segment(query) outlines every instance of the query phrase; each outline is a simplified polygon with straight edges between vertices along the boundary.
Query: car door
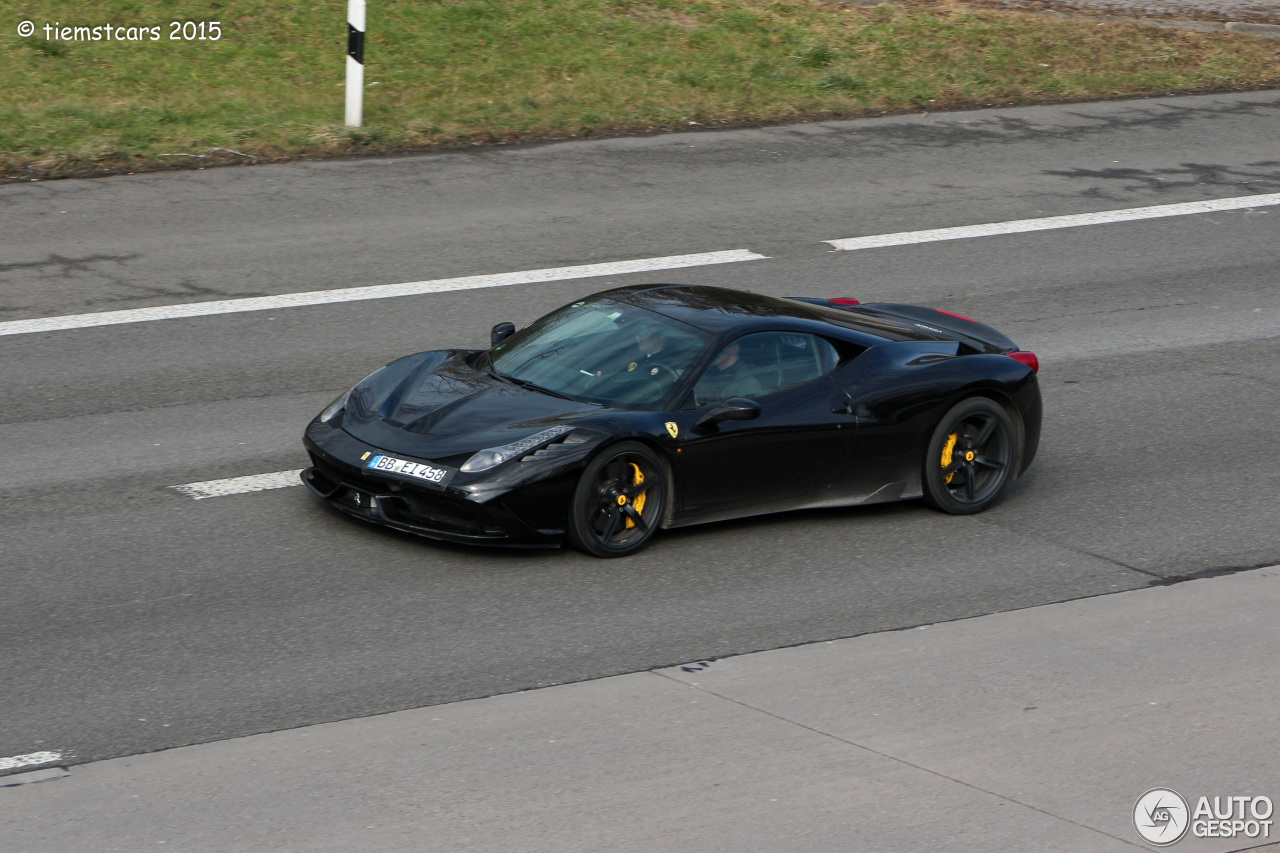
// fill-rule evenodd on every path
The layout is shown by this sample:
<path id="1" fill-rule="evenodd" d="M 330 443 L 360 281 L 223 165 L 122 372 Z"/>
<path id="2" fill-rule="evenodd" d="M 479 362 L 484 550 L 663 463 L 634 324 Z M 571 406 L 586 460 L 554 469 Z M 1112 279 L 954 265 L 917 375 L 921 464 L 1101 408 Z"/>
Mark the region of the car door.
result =
<path id="1" fill-rule="evenodd" d="M 750 420 L 728 420 L 688 432 L 676 457 L 676 480 L 682 515 L 688 518 L 732 514 L 741 509 L 778 503 L 780 509 L 826 491 L 843 470 L 854 437 L 853 420 L 847 412 L 848 397 L 829 376 L 839 358 L 831 344 L 818 336 L 785 332 L 760 332 L 729 342 L 708 368 L 709 373 L 730 347 L 737 346 L 754 382 L 742 387 L 755 393 L 735 393 L 733 385 L 720 383 L 718 397 L 737 396 L 755 400 L 760 406 L 759 416 Z M 695 398 L 701 414 L 711 410 L 718 400 Z M 710 381 L 706 372 L 693 389 L 695 396 Z"/>
<path id="2" fill-rule="evenodd" d="M 941 382 L 928 372 L 928 363 L 950 363 L 958 351 L 958 343 L 943 341 L 905 341 L 880 344 L 838 368 L 830 378 L 849 395 L 852 419 L 856 425 L 857 441 L 850 449 L 844 472 L 828 497 L 834 502 L 856 503 L 887 500 L 919 494 L 922 451 L 953 385 Z"/>

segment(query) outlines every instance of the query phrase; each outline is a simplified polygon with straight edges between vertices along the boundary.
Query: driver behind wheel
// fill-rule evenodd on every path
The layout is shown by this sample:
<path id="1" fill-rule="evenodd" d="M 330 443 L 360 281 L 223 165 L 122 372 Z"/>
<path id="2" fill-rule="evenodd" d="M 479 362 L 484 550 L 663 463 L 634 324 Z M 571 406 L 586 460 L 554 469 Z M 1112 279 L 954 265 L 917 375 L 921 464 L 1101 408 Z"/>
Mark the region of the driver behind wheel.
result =
<path id="1" fill-rule="evenodd" d="M 599 377 L 607 374 L 633 373 L 640 376 L 666 381 L 674 381 L 688 359 L 689 353 L 687 347 L 669 335 L 659 323 L 642 319 L 629 323 L 626 331 L 634 337 L 634 347 L 629 346 L 607 367 L 596 371 L 594 376 Z"/>
<path id="2" fill-rule="evenodd" d="M 634 331 L 637 348 L 641 354 L 638 360 L 638 366 L 642 367 L 646 364 L 657 364 L 672 356 L 676 345 L 670 340 L 662 328 L 654 323 L 641 321 Z"/>

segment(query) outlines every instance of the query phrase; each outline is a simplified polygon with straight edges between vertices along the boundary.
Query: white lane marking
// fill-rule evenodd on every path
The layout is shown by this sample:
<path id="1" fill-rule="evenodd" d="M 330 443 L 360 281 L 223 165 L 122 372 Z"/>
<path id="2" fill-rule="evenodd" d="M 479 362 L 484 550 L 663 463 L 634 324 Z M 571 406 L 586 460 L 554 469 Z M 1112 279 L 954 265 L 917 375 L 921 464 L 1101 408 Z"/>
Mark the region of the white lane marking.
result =
<path id="1" fill-rule="evenodd" d="M 1223 211 L 1280 205 L 1280 193 L 1270 194 L 1071 215 L 991 223 L 977 225 L 897 233 L 824 241 L 839 250 L 847 251 L 1056 229 Z"/>
<path id="2" fill-rule="evenodd" d="M 618 275 L 767 259 L 765 255 L 742 249 L 523 271 L 386 285 L 376 285 L 226 300 L 169 305 L 145 308 L 0 322 L 0 336 L 14 335 L 143 322 L 390 298 L 433 293 Z"/>
<path id="3" fill-rule="evenodd" d="M 300 479 L 301 469 L 176 485 L 171 488 L 196 500 L 214 497 L 248 493 L 303 485 Z"/>
<path id="4" fill-rule="evenodd" d="M 32 766 L 51 763 L 61 760 L 63 753 L 54 751 L 43 751 L 22 755 L 0 758 L 0 770 L 7 770 L 27 766 Z"/>

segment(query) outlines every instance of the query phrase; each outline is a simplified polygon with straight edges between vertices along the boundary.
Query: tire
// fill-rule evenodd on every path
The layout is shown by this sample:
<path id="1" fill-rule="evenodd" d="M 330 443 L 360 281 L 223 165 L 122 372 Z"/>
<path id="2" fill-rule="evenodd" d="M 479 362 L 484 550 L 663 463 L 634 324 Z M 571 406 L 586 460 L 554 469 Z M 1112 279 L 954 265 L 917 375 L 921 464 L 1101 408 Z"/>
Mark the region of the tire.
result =
<path id="1" fill-rule="evenodd" d="M 1016 459 L 1017 444 L 1015 426 L 1004 408 L 989 398 L 973 397 L 959 402 L 946 413 L 935 429 L 925 451 L 922 466 L 923 494 L 926 503 L 943 512 L 959 515 L 979 513 L 998 498 L 1010 478 Z"/>
<path id="2" fill-rule="evenodd" d="M 659 527 L 664 517 L 667 488 L 665 470 L 657 454 L 645 445 L 634 442 L 624 442 L 608 446 L 590 462 L 579 480 L 570 506 L 567 530 L 569 541 L 575 548 L 598 557 L 606 558 L 628 556 L 645 546 Z"/>

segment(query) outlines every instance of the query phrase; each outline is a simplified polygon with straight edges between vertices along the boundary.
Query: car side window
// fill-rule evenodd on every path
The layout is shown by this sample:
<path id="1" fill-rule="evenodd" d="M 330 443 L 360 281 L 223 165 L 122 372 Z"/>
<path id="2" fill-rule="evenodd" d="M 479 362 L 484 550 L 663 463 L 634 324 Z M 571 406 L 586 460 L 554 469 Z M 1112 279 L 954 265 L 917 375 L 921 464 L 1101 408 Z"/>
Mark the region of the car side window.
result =
<path id="1" fill-rule="evenodd" d="M 695 386 L 694 393 L 698 407 L 715 404 L 731 397 L 757 398 L 806 383 L 834 370 L 840 359 L 835 347 L 825 339 L 809 334 L 785 332 L 760 332 L 742 337 L 725 345 L 713 360 Z"/>

